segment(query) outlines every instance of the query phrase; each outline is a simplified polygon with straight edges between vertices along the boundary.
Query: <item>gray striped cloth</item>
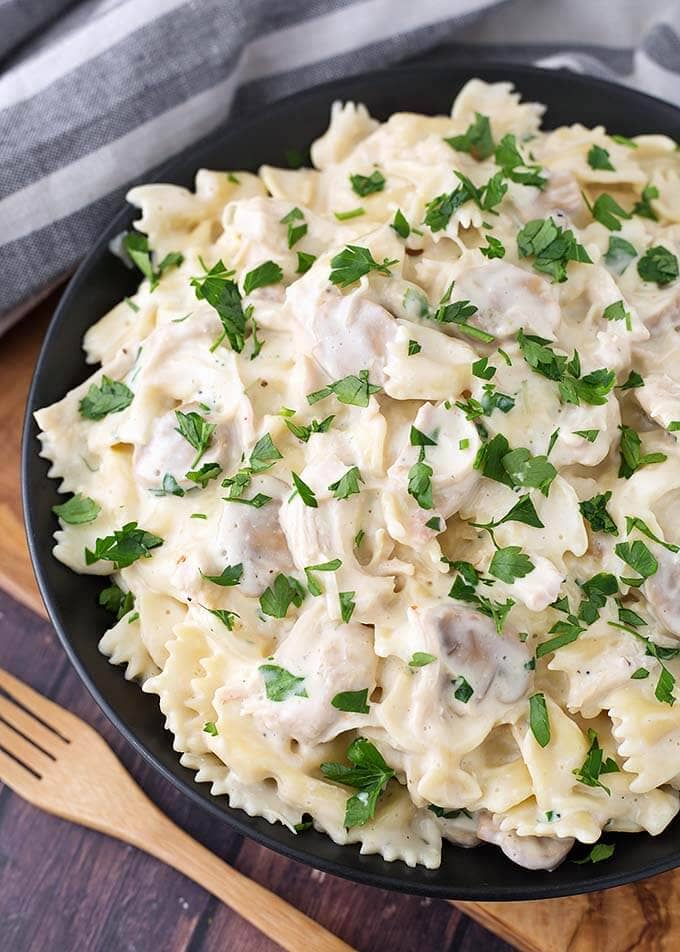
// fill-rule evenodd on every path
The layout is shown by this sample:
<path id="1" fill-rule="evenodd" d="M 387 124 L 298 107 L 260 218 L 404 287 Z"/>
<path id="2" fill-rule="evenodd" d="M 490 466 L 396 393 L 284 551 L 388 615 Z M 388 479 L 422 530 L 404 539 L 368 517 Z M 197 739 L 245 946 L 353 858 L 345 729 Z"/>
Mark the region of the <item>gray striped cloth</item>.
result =
<path id="1" fill-rule="evenodd" d="M 476 60 L 503 59 L 571 69 L 614 79 L 680 104 L 680 2 L 674 0 L 365 0 L 0 0 L 0 326 L 0 334 L 75 266 L 120 204 L 128 183 L 150 174 L 163 162 L 232 117 L 256 110 L 260 104 L 321 82 L 437 51 L 437 58 L 473 52 Z"/>

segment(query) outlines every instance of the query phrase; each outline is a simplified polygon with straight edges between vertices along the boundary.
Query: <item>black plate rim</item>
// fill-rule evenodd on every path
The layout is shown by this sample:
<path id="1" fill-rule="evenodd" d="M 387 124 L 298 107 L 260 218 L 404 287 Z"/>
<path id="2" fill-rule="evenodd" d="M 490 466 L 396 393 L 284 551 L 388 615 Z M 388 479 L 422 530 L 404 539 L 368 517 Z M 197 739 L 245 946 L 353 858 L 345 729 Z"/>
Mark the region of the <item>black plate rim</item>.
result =
<path id="1" fill-rule="evenodd" d="M 579 882 L 575 872 L 572 883 L 552 883 L 549 872 L 529 888 L 508 883 L 491 887 L 481 883 L 452 889 L 446 883 L 404 880 L 390 874 L 392 867 L 407 869 L 403 863 L 384 861 L 385 873 L 350 868 L 349 864 L 328 860 L 305 848 L 303 840 L 290 835 L 290 843 L 280 841 L 253 826 L 253 819 L 240 809 L 224 808 L 195 781 L 187 781 L 167 767 L 149 750 L 106 699 L 87 671 L 59 617 L 44 567 L 52 552 L 39 552 L 33 505 L 28 488 L 31 465 L 38 462 L 33 415 L 43 364 L 67 315 L 73 297 L 107 251 L 108 242 L 128 225 L 136 211 L 124 203 L 76 270 L 63 293 L 46 332 L 35 367 L 28 396 L 22 430 L 21 475 L 22 504 L 29 551 L 42 599 L 61 643 L 73 667 L 100 709 L 136 752 L 177 789 L 189 797 L 193 804 L 257 843 L 294 860 L 351 881 L 393 891 L 436 898 L 470 901 L 504 901 L 535 900 L 583 894 L 632 883 L 680 866 L 680 847 L 665 859 L 631 870 L 610 873 L 598 866 L 592 877 Z M 452 66 L 416 64 L 371 71 L 338 79 L 286 96 L 258 109 L 254 115 L 234 122 L 226 121 L 204 138 L 165 163 L 153 174 L 140 177 L 139 182 L 162 182 L 165 175 L 196 160 L 196 168 L 200 167 L 199 157 L 210 144 L 231 137 L 236 131 L 245 136 L 250 128 L 276 116 L 279 109 L 294 102 L 303 110 L 306 101 L 327 94 L 329 106 L 335 98 L 346 98 L 346 87 L 392 77 L 396 82 L 427 73 L 454 86 L 476 76 L 491 81 L 507 80 L 521 90 L 522 78 L 566 76 L 575 90 L 625 93 L 632 104 L 665 112 L 680 127 L 680 111 L 668 102 L 599 77 L 503 61 L 476 64 L 469 56 Z M 357 846 L 344 846 L 349 858 L 358 852 Z"/>

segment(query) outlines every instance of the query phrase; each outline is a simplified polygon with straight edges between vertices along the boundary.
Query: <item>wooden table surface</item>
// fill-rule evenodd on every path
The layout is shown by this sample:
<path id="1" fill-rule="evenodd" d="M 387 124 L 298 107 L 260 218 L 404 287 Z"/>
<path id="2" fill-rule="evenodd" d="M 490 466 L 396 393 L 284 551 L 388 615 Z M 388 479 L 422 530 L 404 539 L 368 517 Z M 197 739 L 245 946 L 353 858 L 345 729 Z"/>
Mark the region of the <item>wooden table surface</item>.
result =
<path id="1" fill-rule="evenodd" d="M 276 946 L 199 887 L 148 856 L 108 838 L 40 812 L 0 785 L 0 951 L 13 952 L 210 952 L 214 950 L 268 952 Z M 32 582 L 27 578 L 22 543 L 0 565 L 0 665 L 83 718 L 101 732 L 148 795 L 177 823 L 235 867 L 288 900 L 362 952 L 406 952 L 418 948 L 428 952 L 510 952 L 511 947 L 444 901 L 421 899 L 356 885 L 297 864 L 245 839 L 203 814 L 141 760 L 101 713 L 73 671 L 50 624 L 28 606 L 38 607 Z M 0 534 L 17 533 L 18 471 L 0 481 Z M 4 353 L 24 354 L 29 324 L 42 326 L 55 304 L 54 295 L 0 341 Z M 17 398 L 4 371 L 0 370 L 0 436 L 4 453 L 17 453 L 20 419 L 2 416 L 2 403 Z M 22 599 L 23 606 L 6 591 Z"/>

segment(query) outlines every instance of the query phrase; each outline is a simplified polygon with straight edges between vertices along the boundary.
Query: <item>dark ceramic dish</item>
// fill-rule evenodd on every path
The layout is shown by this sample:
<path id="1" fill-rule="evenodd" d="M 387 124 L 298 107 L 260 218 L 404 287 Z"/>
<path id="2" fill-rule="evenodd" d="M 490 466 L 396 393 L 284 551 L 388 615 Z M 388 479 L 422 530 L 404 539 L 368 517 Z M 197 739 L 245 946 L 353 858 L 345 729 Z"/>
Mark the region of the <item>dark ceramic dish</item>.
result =
<path id="1" fill-rule="evenodd" d="M 196 784 L 190 771 L 180 766 L 155 698 L 144 694 L 97 650 L 98 641 L 111 619 L 96 603 L 102 579 L 76 575 L 52 557 L 53 533 L 58 524 L 50 508 L 59 501 L 55 482 L 47 479 L 48 463 L 39 457 L 33 411 L 57 400 L 91 373 L 82 357 L 81 340 L 85 330 L 125 295 L 134 292 L 138 278 L 106 249 L 111 238 L 129 227 L 138 210 L 127 206 L 111 223 L 71 280 L 48 330 L 38 362 L 28 402 L 23 445 L 23 498 L 27 531 L 35 572 L 52 621 L 75 668 L 101 708 L 134 747 L 199 807 L 264 845 L 306 864 L 365 884 L 436 897 L 481 900 L 535 899 L 580 893 L 630 882 L 680 865 L 680 824 L 678 820 L 656 838 L 643 834 L 606 836 L 617 844 L 614 858 L 599 864 L 576 865 L 569 859 L 553 873 L 527 871 L 511 863 L 497 848 L 484 845 L 468 851 L 446 844 L 439 870 L 411 869 L 401 862 L 388 863 L 378 856 L 361 856 L 357 845 L 342 847 L 313 830 L 296 837 L 283 827 L 229 808 L 226 797 L 212 798 L 206 784 Z M 680 113 L 669 104 L 606 82 L 577 75 L 526 67 L 500 65 L 491 67 L 407 67 L 351 78 L 300 93 L 259 111 L 255 117 L 226 127 L 166 166 L 158 180 L 190 186 L 197 168 L 256 170 L 261 163 L 285 165 L 286 151 L 305 147 L 327 127 L 330 104 L 336 99 L 365 102 L 373 115 L 383 120 L 396 111 L 448 113 L 453 97 L 473 74 L 490 81 L 510 80 L 525 98 L 547 104 L 546 128 L 577 122 L 590 126 L 603 123 L 609 131 L 630 136 L 644 132 L 664 133 L 680 140 Z"/>

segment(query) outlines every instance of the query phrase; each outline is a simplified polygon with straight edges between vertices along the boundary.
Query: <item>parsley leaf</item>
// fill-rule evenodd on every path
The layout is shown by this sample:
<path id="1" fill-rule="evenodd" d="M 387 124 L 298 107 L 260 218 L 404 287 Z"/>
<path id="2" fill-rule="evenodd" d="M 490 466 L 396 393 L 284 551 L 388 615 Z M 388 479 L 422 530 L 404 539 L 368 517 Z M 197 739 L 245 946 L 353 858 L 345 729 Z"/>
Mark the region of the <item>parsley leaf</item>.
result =
<path id="1" fill-rule="evenodd" d="M 77 493 L 64 503 L 52 507 L 52 511 L 65 523 L 75 525 L 90 523 L 96 519 L 101 511 L 101 507 L 96 502 L 90 498 Z"/>
<path id="2" fill-rule="evenodd" d="M 240 582 L 243 575 L 243 567 L 242 562 L 234 565 L 227 565 L 219 575 L 215 576 L 208 575 L 200 571 L 200 574 L 203 579 L 222 587 L 232 587 L 236 585 Z"/>
<path id="3" fill-rule="evenodd" d="M 257 289 L 277 283 L 281 282 L 283 278 L 283 273 L 281 267 L 273 261 L 267 260 L 246 274 L 243 286 L 246 295 Z"/>
<path id="4" fill-rule="evenodd" d="M 616 171 L 610 160 L 610 156 L 608 150 L 597 145 L 593 145 L 588 152 L 587 156 L 587 160 L 590 167 L 596 170 L 601 170 Z"/>
<path id="5" fill-rule="evenodd" d="M 626 532 L 629 534 L 636 529 L 648 538 L 665 548 L 669 551 L 675 553 L 680 552 L 680 546 L 662 540 L 651 531 L 646 523 L 639 517 L 626 516 Z"/>
<path id="6" fill-rule="evenodd" d="M 306 273 L 311 267 L 316 259 L 316 256 L 310 253 L 297 251 L 297 266 L 296 273 L 301 275 Z"/>
<path id="7" fill-rule="evenodd" d="M 618 275 L 622 274 L 630 263 L 637 255 L 637 251 L 631 243 L 624 239 L 617 236 L 610 236 L 608 248 L 605 257 L 605 263 L 614 273 Z"/>
<path id="8" fill-rule="evenodd" d="M 641 217 L 656 221 L 659 219 L 651 204 L 651 200 L 659 197 L 659 189 L 649 183 L 643 190 L 641 195 L 641 199 L 634 204 L 633 213 Z"/>
<path id="9" fill-rule="evenodd" d="M 626 323 L 626 328 L 631 331 L 631 315 L 626 309 L 623 300 L 621 299 L 608 305 L 603 311 L 603 318 L 610 321 L 615 321 L 624 320 Z"/>
<path id="10" fill-rule="evenodd" d="M 204 464 L 197 470 L 191 470 L 186 473 L 184 477 L 196 483 L 202 488 L 206 488 L 207 483 L 216 478 L 223 472 L 221 466 L 215 462 L 209 462 Z"/>
<path id="11" fill-rule="evenodd" d="M 616 554 L 628 565 L 642 577 L 633 580 L 622 577 L 622 581 L 637 587 L 646 579 L 655 574 L 658 569 L 658 561 L 646 545 L 640 540 L 636 540 L 631 543 L 627 542 L 619 543 L 614 547 Z"/>
<path id="12" fill-rule="evenodd" d="M 199 414 L 192 410 L 186 414 L 176 409 L 175 414 L 178 424 L 176 430 L 197 452 L 191 466 L 195 467 L 210 445 L 216 425 L 209 423 Z"/>
<path id="13" fill-rule="evenodd" d="M 503 174 L 513 182 L 542 189 L 548 180 L 542 175 L 544 171 L 540 165 L 527 165 L 517 146 L 515 135 L 508 133 L 502 138 L 495 151 L 495 163 L 502 167 Z"/>
<path id="14" fill-rule="evenodd" d="M 214 616 L 230 631 L 232 631 L 234 627 L 234 619 L 241 617 L 237 613 L 232 611 L 219 609 L 206 609 L 207 611 Z"/>
<path id="15" fill-rule="evenodd" d="M 621 460 L 618 473 L 619 477 L 628 479 L 639 469 L 649 464 L 662 462 L 667 459 L 665 454 L 658 452 L 641 455 L 641 440 L 638 434 L 631 428 L 623 424 L 619 428 L 621 432 L 620 447 Z"/>
<path id="16" fill-rule="evenodd" d="M 211 736 L 218 736 L 218 730 L 214 722 L 205 722 L 203 729 L 203 731 Z"/>
<path id="17" fill-rule="evenodd" d="M 618 528 L 605 507 L 612 495 L 612 491 L 606 491 L 605 493 L 597 495 L 588 500 L 583 501 L 579 503 L 579 508 L 582 515 L 589 523 L 593 532 L 600 532 L 617 535 L 618 533 Z"/>
<path id="18" fill-rule="evenodd" d="M 531 731 L 538 744 L 543 748 L 547 746 L 551 738 L 551 731 L 549 717 L 544 695 L 543 693 L 536 693 L 529 698 L 530 710 L 529 714 L 530 726 Z"/>
<path id="19" fill-rule="evenodd" d="M 382 263 L 376 262 L 368 248 L 354 245 L 347 245 L 345 249 L 332 258 L 331 265 L 330 279 L 331 283 L 345 288 L 357 281 L 362 277 L 373 271 L 386 276 L 391 274 L 390 267 L 397 263 L 397 259 L 389 260 L 385 258 Z"/>
<path id="20" fill-rule="evenodd" d="M 308 226 L 304 221 L 304 215 L 300 208 L 295 207 L 281 219 L 280 222 L 287 225 L 287 238 L 288 248 L 290 249 L 303 237 L 307 234 Z M 297 225 L 296 222 L 303 222 Z"/>
<path id="21" fill-rule="evenodd" d="M 599 435 L 600 431 L 599 429 L 589 429 L 587 430 L 573 431 L 575 435 L 581 436 L 582 438 L 586 440 L 590 443 L 594 443 Z"/>
<path id="22" fill-rule="evenodd" d="M 364 407 L 368 407 L 369 399 L 372 394 L 380 391 L 381 387 L 370 384 L 368 377 L 368 370 L 360 370 L 358 376 L 350 375 L 306 396 L 310 406 L 332 394 L 343 404 Z"/>
<path id="23" fill-rule="evenodd" d="M 379 797 L 395 773 L 387 764 L 375 746 L 365 738 L 359 738 L 354 740 L 347 749 L 346 755 L 352 767 L 334 762 L 321 763 L 320 770 L 327 779 L 358 789 L 358 793 L 350 797 L 346 805 L 344 823 L 347 828 L 363 825 L 374 816 Z"/>
<path id="24" fill-rule="evenodd" d="M 88 419 L 99 421 L 111 413 L 121 412 L 131 404 L 134 394 L 125 384 L 119 381 L 114 381 L 105 375 L 103 375 L 99 386 L 92 384 L 84 397 L 79 401 L 79 411 L 82 416 Z"/>
<path id="25" fill-rule="evenodd" d="M 548 460 L 546 456 L 532 456 L 526 448 L 517 448 L 504 455 L 502 459 L 502 465 L 509 476 L 513 485 L 530 488 L 538 488 L 546 497 L 551 484 L 557 474 L 557 470 Z"/>
<path id="26" fill-rule="evenodd" d="M 304 687 L 304 677 L 295 676 L 284 668 L 274 664 L 261 665 L 258 669 L 262 676 L 264 682 L 266 695 L 269 700 L 276 702 L 282 702 L 292 697 L 308 698 L 307 692 Z"/>
<path id="27" fill-rule="evenodd" d="M 354 597 L 356 593 L 353 591 L 339 592 L 339 601 L 342 621 L 345 623 L 349 623 L 355 609 L 355 604 Z"/>
<path id="28" fill-rule="evenodd" d="M 335 218 L 339 221 L 347 221 L 362 216 L 367 213 L 363 207 L 358 207 L 343 211 L 335 211 L 334 214 Z"/>
<path id="29" fill-rule="evenodd" d="M 616 845 L 599 842 L 594 845 L 586 857 L 572 861 L 577 864 L 594 863 L 600 862 L 609 858 L 613 855 Z"/>
<path id="30" fill-rule="evenodd" d="M 196 298 L 205 301 L 216 310 L 223 328 L 223 333 L 228 339 L 233 351 L 240 353 L 245 345 L 246 317 L 242 308 L 241 296 L 238 286 L 232 279 L 235 272 L 227 269 L 219 259 L 212 268 L 208 269 L 203 265 L 206 273 L 199 277 L 193 277 L 190 282 L 195 291 Z"/>
<path id="31" fill-rule="evenodd" d="M 452 681 L 454 688 L 454 698 L 463 703 L 468 703 L 474 692 L 471 686 L 464 676 L 460 675 Z"/>
<path id="32" fill-rule="evenodd" d="M 367 702 L 368 694 L 368 688 L 356 691 L 347 691 L 336 694 L 331 701 L 331 705 L 338 710 L 345 712 L 365 714 L 369 712 L 370 708 Z"/>
<path id="33" fill-rule="evenodd" d="M 324 433 L 329 430 L 335 418 L 335 415 L 330 415 L 320 421 L 313 419 L 309 425 L 303 425 L 297 424 L 289 419 L 285 419 L 285 423 L 290 432 L 302 442 L 307 443 L 311 435 L 319 433 Z"/>
<path id="34" fill-rule="evenodd" d="M 590 745 L 584 762 L 580 768 L 576 768 L 572 772 L 582 784 L 592 787 L 598 787 L 604 790 L 611 796 L 611 791 L 599 779 L 602 774 L 620 772 L 617 762 L 611 758 L 604 759 L 602 749 L 599 744 L 598 735 L 594 730 L 588 729 L 588 735 Z"/>
<path id="35" fill-rule="evenodd" d="M 536 657 L 540 658 L 559 649 L 560 648 L 575 641 L 585 629 L 576 623 L 568 621 L 557 621 L 547 633 L 556 635 L 555 637 L 539 644 L 536 648 Z"/>
<path id="36" fill-rule="evenodd" d="M 488 357 L 484 356 L 472 363 L 472 372 L 474 376 L 487 381 L 491 380 L 495 374 L 497 368 L 488 364 Z"/>
<path id="37" fill-rule="evenodd" d="M 425 224 L 434 232 L 445 229 L 455 211 L 466 202 L 476 198 L 479 194 L 477 189 L 468 179 L 454 190 L 448 193 L 444 193 L 434 198 L 426 205 Z"/>
<path id="38" fill-rule="evenodd" d="M 153 266 L 147 235 L 134 231 L 126 234 L 122 243 L 125 251 L 136 266 L 150 282 L 150 291 L 153 292 L 157 286 L 164 272 L 171 268 L 180 266 L 185 258 L 178 252 L 170 252 L 162 259 L 157 268 Z"/>
<path id="39" fill-rule="evenodd" d="M 600 223 L 610 231 L 618 231 L 622 228 L 620 219 L 625 220 L 631 219 L 632 215 L 620 206 L 612 196 L 606 193 L 601 193 L 589 208 L 594 219 Z"/>
<path id="40" fill-rule="evenodd" d="M 463 134 L 445 138 L 444 141 L 454 150 L 468 153 L 478 161 L 484 160 L 493 154 L 495 146 L 488 117 L 476 112 L 475 119 Z"/>
<path id="41" fill-rule="evenodd" d="M 411 466 L 408 475 L 408 492 L 416 501 L 420 507 L 426 510 L 430 510 L 434 508 L 432 492 L 431 478 L 433 474 L 433 470 L 431 466 L 425 462 L 425 448 L 421 447 L 419 458 L 416 463 Z"/>
<path id="42" fill-rule="evenodd" d="M 288 611 L 291 604 L 299 608 L 305 597 L 304 589 L 297 579 L 283 574 L 278 574 L 272 586 L 268 587 L 259 599 L 261 609 L 264 614 L 278 619 L 286 617 Z"/>
<path id="43" fill-rule="evenodd" d="M 534 270 L 550 275 L 554 281 L 560 283 L 567 280 L 567 264 L 571 261 L 592 263 L 584 247 L 578 243 L 571 230 L 564 230 L 556 224 L 552 218 L 532 220 L 520 230 L 517 236 L 517 244 L 520 257 L 534 256 Z"/>
<path id="44" fill-rule="evenodd" d="M 100 593 L 98 601 L 99 605 L 116 616 L 116 621 L 120 620 L 133 609 L 135 600 L 132 591 L 123 592 L 117 585 L 113 584 L 103 589 Z"/>
<path id="45" fill-rule="evenodd" d="M 351 495 L 360 493 L 359 482 L 364 482 L 358 467 L 354 466 L 349 469 L 339 480 L 328 486 L 328 490 L 333 492 L 334 498 L 341 500 L 349 498 Z"/>
<path id="46" fill-rule="evenodd" d="M 299 495 L 304 505 L 311 508 L 318 508 L 318 502 L 313 491 L 301 478 L 295 471 L 291 472 L 294 485 L 294 490 L 290 498 L 291 499 Z"/>
<path id="47" fill-rule="evenodd" d="M 408 356 L 412 356 L 417 354 L 421 352 L 422 347 L 417 341 L 413 340 L 409 340 L 408 345 Z"/>
<path id="48" fill-rule="evenodd" d="M 126 524 L 119 530 L 114 531 L 112 535 L 96 539 L 94 551 L 85 548 L 85 561 L 88 566 L 100 560 L 107 560 L 112 562 L 116 570 L 128 567 L 140 558 L 150 558 L 152 549 L 161 546 L 164 540 L 150 532 L 139 528 L 137 522 L 131 522 Z"/>
<path id="49" fill-rule="evenodd" d="M 509 546 L 496 550 L 488 569 L 489 574 L 511 585 L 517 578 L 523 578 L 534 570 L 535 566 L 526 554 L 521 552 L 520 546 Z"/>
<path id="50" fill-rule="evenodd" d="M 487 343 L 492 342 L 495 338 L 490 334 L 477 327 L 469 324 L 466 320 L 477 312 L 478 308 L 467 300 L 463 300 L 451 303 L 450 300 L 453 287 L 453 281 L 441 299 L 436 309 L 426 316 L 430 319 L 443 324 L 454 323 L 461 332 L 474 339 Z"/>
<path id="51" fill-rule="evenodd" d="M 480 249 L 481 254 L 490 259 L 498 258 L 501 259 L 505 256 L 506 252 L 505 247 L 499 239 L 491 235 L 486 234 L 487 246 Z"/>
<path id="52" fill-rule="evenodd" d="M 638 273 L 643 280 L 649 282 L 656 282 L 660 287 L 671 283 L 679 277 L 678 258 L 662 245 L 657 245 L 647 250 L 643 256 L 639 259 L 637 267 Z"/>
<path id="53" fill-rule="evenodd" d="M 408 663 L 409 667 L 417 668 L 426 666 L 436 661 L 436 656 L 425 652 L 414 652 L 411 659 Z"/>
<path id="54" fill-rule="evenodd" d="M 323 589 L 318 581 L 311 572 L 333 572 L 340 568 L 343 563 L 339 558 L 334 560 L 305 567 L 304 570 L 307 581 L 308 588 L 312 596 L 317 597 L 323 594 Z"/>
<path id="55" fill-rule="evenodd" d="M 405 239 L 409 237 L 411 230 L 410 225 L 399 208 L 395 213 L 393 221 L 391 225 L 393 229 L 401 238 Z"/>
<path id="56" fill-rule="evenodd" d="M 382 191 L 387 181 L 380 171 L 376 169 L 372 172 L 370 176 L 366 176 L 359 174 L 351 174 L 349 177 L 352 189 L 358 196 L 363 197 Z"/>

